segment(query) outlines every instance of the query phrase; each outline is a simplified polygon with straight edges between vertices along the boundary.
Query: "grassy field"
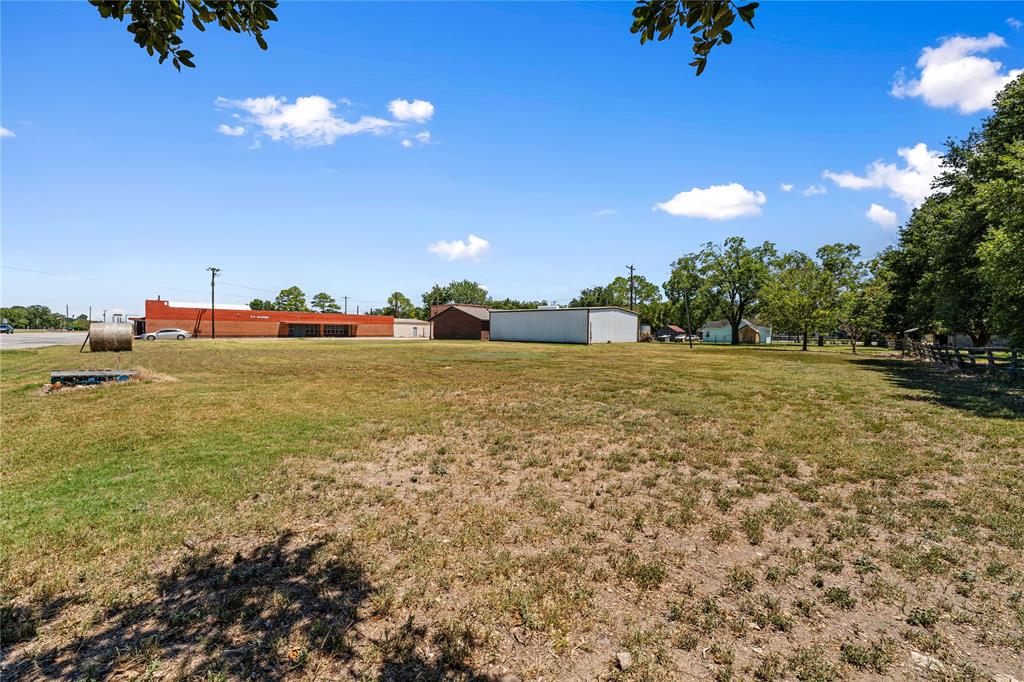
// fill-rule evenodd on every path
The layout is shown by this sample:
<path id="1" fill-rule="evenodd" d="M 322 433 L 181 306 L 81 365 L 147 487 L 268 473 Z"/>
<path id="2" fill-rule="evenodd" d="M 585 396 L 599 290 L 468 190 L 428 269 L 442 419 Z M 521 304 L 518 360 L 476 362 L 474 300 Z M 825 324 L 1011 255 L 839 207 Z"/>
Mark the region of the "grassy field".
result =
<path id="1" fill-rule="evenodd" d="M 475 342 L 361 342 L 294 340 L 142 343 L 121 362 L 148 370 L 148 380 L 116 386 L 42 393 L 49 370 L 113 364 L 114 359 L 62 347 L 0 353 L 3 453 L 2 655 L 7 678 L 502 679 L 991 679 L 996 673 L 1024 677 L 1024 397 L 1021 390 L 875 352 L 854 356 L 845 349 L 720 348 L 652 345 L 573 347 Z"/>

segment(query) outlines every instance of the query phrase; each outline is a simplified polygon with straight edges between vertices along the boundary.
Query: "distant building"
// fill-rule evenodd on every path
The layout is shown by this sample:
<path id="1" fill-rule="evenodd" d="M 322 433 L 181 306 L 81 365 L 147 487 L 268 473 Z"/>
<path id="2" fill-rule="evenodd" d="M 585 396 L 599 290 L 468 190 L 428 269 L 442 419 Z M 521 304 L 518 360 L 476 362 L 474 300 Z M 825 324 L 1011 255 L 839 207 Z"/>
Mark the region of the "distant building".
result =
<path id="1" fill-rule="evenodd" d="M 639 319 L 637 313 L 618 307 L 591 307 L 587 308 L 548 308 L 513 310 L 492 310 L 490 317 L 490 337 L 492 341 L 511 341 L 590 344 L 633 342 L 638 341 Z"/>
<path id="2" fill-rule="evenodd" d="M 394 338 L 430 338 L 430 323 L 426 321 L 407 318 L 394 318 Z"/>
<path id="3" fill-rule="evenodd" d="M 458 339 L 487 340 L 490 336 L 490 318 L 491 310 L 485 306 L 465 304 L 445 304 L 432 306 L 430 321 L 432 338 L 437 339 Z"/>
<path id="4" fill-rule="evenodd" d="M 746 344 L 765 345 L 772 343 L 772 336 L 771 327 L 766 325 L 758 325 L 743 318 L 739 327 L 739 343 Z M 703 343 L 720 343 L 729 344 L 732 340 L 732 326 L 727 320 L 719 320 L 707 323 L 700 328 L 699 333 Z"/>
<path id="5" fill-rule="evenodd" d="M 216 335 L 220 337 L 392 337 L 394 333 L 394 318 L 387 316 L 326 313 L 251 310 L 247 305 L 217 304 L 213 315 L 208 305 L 160 300 L 146 300 L 146 317 L 135 321 L 137 333 L 149 333 L 168 328 L 184 329 L 196 337 L 209 337 L 211 333 L 211 318 L 215 317 Z"/>
<path id="6" fill-rule="evenodd" d="M 660 341 L 663 340 L 668 341 L 683 340 L 686 336 L 686 331 L 677 325 L 667 325 L 657 329 L 654 334 L 655 338 Z"/>

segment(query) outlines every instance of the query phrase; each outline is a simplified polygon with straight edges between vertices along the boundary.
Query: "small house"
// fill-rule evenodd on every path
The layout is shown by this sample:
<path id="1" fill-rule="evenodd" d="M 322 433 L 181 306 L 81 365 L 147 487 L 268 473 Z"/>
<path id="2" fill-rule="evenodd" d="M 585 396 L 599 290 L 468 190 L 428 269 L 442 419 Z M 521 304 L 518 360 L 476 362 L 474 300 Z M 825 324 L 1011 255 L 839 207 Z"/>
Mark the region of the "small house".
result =
<path id="1" fill-rule="evenodd" d="M 686 331 L 677 325 L 667 325 L 657 329 L 654 335 L 658 341 L 681 341 L 686 339 Z"/>
<path id="2" fill-rule="evenodd" d="M 739 326 L 739 340 L 740 344 L 764 345 L 771 344 L 772 340 L 771 326 L 759 325 L 743 318 Z M 699 333 L 703 343 L 712 343 L 729 344 L 732 340 L 732 326 L 728 320 L 719 320 L 707 323 L 700 328 Z"/>

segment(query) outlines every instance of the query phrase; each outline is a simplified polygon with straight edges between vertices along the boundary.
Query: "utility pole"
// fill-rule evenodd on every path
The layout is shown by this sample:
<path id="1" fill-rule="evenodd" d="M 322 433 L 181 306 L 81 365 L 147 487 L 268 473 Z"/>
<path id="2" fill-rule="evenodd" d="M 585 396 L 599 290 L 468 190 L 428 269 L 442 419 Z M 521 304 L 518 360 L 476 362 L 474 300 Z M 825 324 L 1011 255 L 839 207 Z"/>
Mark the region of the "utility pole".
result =
<path id="1" fill-rule="evenodd" d="M 689 296 L 684 296 L 685 307 L 686 311 L 687 321 L 687 337 L 689 344 L 691 350 L 693 346 L 692 335 L 693 330 L 692 327 L 692 323 L 690 315 Z"/>
<path id="2" fill-rule="evenodd" d="M 69 321 L 69 307 L 66 303 L 65 322 L 65 329 L 69 329 L 70 328 Z"/>
<path id="3" fill-rule="evenodd" d="M 215 278 L 220 274 L 220 269 L 212 266 L 206 269 L 211 273 L 211 338 L 216 339 L 215 332 Z"/>
<path id="4" fill-rule="evenodd" d="M 103 309 L 103 322 L 106 323 L 106 319 L 107 309 Z"/>
<path id="5" fill-rule="evenodd" d="M 635 269 L 634 265 L 631 264 L 627 266 L 629 273 L 629 309 L 632 311 L 634 307 L 634 273 Z"/>
<path id="6" fill-rule="evenodd" d="M 347 306 L 348 296 L 343 296 L 344 302 L 344 313 L 347 314 Z"/>

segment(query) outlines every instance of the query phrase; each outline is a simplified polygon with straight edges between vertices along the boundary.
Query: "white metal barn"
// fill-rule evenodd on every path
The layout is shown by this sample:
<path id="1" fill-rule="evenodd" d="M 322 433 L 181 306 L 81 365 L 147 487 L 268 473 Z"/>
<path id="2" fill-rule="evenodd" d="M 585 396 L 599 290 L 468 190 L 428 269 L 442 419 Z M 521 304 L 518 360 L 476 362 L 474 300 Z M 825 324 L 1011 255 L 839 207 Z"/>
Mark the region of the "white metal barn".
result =
<path id="1" fill-rule="evenodd" d="M 490 310 L 490 340 L 495 341 L 509 341 L 589 344 L 628 342 L 637 342 L 639 319 L 637 313 L 618 307 L 591 307 L 587 308 L 548 308 L 513 310 Z"/>

